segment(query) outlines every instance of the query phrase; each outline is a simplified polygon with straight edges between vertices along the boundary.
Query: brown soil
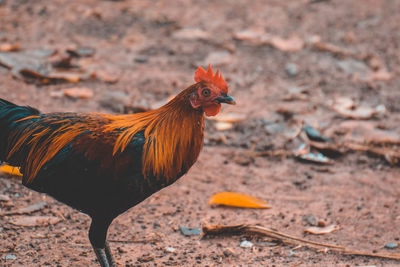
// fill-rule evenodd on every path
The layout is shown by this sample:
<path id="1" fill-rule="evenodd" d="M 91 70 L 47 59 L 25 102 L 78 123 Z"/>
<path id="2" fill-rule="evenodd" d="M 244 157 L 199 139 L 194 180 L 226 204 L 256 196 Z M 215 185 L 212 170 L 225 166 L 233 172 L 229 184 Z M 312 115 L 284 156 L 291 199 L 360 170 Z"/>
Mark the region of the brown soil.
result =
<path id="1" fill-rule="evenodd" d="M 185 88 L 193 82 L 193 75 L 197 65 L 219 66 L 230 87 L 230 91 L 239 104 L 223 108 L 223 112 L 245 113 L 247 119 L 228 131 L 217 131 L 213 121 L 207 121 L 207 139 L 199 160 L 186 176 L 117 218 L 110 227 L 109 238 L 118 266 L 360 266 L 364 265 L 399 266 L 399 261 L 319 252 L 305 247 L 293 250 L 294 246 L 268 243 L 269 239 L 251 236 L 229 236 L 201 239 L 197 236 L 188 237 L 181 234 L 178 226 L 201 227 L 202 222 L 217 224 L 257 224 L 308 239 L 373 252 L 400 253 L 400 248 L 384 249 L 385 243 L 399 243 L 400 207 L 399 164 L 389 164 L 385 158 L 362 152 L 349 152 L 333 159 L 334 164 L 324 166 L 297 161 L 292 157 L 249 157 L 250 151 L 291 151 L 303 143 L 299 137 L 290 140 L 302 120 L 336 139 L 345 138 L 333 129 L 347 120 L 331 108 L 332 101 L 339 96 L 352 98 L 358 104 L 369 107 L 386 106 L 386 114 L 378 114 L 365 122 L 400 135 L 400 30 L 400 1 L 369 0 L 293 1 L 105 1 L 93 0 L 71 1 L 64 0 L 48 1 L 0 0 L 0 43 L 18 43 L 22 50 L 43 48 L 63 51 L 67 48 L 90 47 L 96 50 L 92 57 L 79 59 L 79 65 L 95 72 L 103 70 L 119 80 L 110 84 L 101 79 L 88 79 L 77 84 L 59 83 L 45 86 L 15 78 L 10 70 L 0 67 L 0 96 L 16 103 L 34 106 L 43 112 L 66 111 L 111 113 L 109 95 L 116 91 L 124 92 L 129 96 L 120 103 L 124 109 L 139 106 L 150 107 Z M 87 237 L 88 217 L 47 196 L 25 189 L 17 179 L 2 177 L 0 181 L 0 193 L 12 199 L 6 204 L 0 201 L 1 211 L 7 211 L 45 200 L 49 205 L 31 215 L 49 215 L 61 218 L 61 222 L 49 226 L 21 227 L 9 223 L 16 215 L 0 216 L 0 266 L 96 266 L 96 260 Z M 250 194 L 268 201 L 272 208 L 265 210 L 212 207 L 206 205 L 210 196 L 221 191 L 232 191 Z M 304 46 L 292 52 L 254 40 L 237 40 L 237 33 L 249 29 L 284 38 L 296 36 L 305 41 Z M 330 224 L 341 225 L 340 231 L 318 236 L 305 235 L 303 231 L 307 224 L 303 217 L 310 214 Z M 50 97 L 52 93 L 76 86 L 91 88 L 95 95 L 88 100 Z M 318 35 L 324 43 L 335 45 L 344 51 L 323 51 L 309 43 Z M 374 69 L 388 71 L 393 77 L 378 79 L 370 78 Z M 240 242 L 245 239 L 254 243 L 254 248 L 240 248 Z M 196 38 L 194 29 L 201 30 L 202 38 Z M 168 252 L 166 247 L 174 247 L 174 252 Z M 301 93 L 299 87 L 304 87 L 305 93 Z"/>

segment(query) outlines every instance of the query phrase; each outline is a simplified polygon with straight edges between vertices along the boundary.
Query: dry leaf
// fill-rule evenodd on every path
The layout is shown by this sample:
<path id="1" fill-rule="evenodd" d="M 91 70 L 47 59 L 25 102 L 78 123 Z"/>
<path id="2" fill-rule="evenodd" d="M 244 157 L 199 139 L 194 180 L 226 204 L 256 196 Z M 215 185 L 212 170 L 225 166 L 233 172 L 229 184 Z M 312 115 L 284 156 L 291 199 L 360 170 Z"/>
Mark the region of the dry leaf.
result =
<path id="1" fill-rule="evenodd" d="M 210 37 L 208 33 L 200 29 L 196 28 L 184 28 L 174 32 L 172 36 L 177 39 L 186 40 L 187 40 L 208 39 Z"/>
<path id="2" fill-rule="evenodd" d="M 380 129 L 374 123 L 366 121 L 357 121 L 349 120 L 351 121 L 346 121 L 338 125 L 337 128 L 339 131 L 345 134 L 345 141 L 348 142 L 364 143 L 375 144 L 400 144 L 400 134 L 395 131 L 392 131 Z"/>
<path id="3" fill-rule="evenodd" d="M 117 74 L 113 72 L 110 71 L 100 70 L 95 73 L 96 77 L 103 81 L 103 82 L 110 83 L 114 83 L 118 82 L 119 78 Z"/>
<path id="4" fill-rule="evenodd" d="M 208 204 L 215 204 L 229 206 L 247 208 L 258 208 L 267 209 L 271 207 L 266 202 L 262 200 L 252 196 L 244 194 L 233 192 L 220 192 L 211 197 Z"/>
<path id="5" fill-rule="evenodd" d="M 0 202 L 7 202 L 11 201 L 10 197 L 6 195 L 2 194 L 0 194 Z"/>
<path id="6" fill-rule="evenodd" d="M 46 49 L 39 49 L 35 50 L 28 50 L 12 52 L 0 52 L 0 64 L 4 66 L 10 70 L 14 76 L 27 82 L 31 82 L 43 84 L 70 82 L 74 83 L 91 78 L 92 77 L 91 73 L 79 68 L 72 71 L 64 69 L 65 65 L 71 67 L 71 59 L 62 57 L 61 60 L 54 62 L 54 57 L 60 56 L 59 55 L 56 50 Z M 58 68 L 57 65 L 58 65 L 64 68 Z"/>
<path id="7" fill-rule="evenodd" d="M 64 96 L 64 92 L 62 91 L 52 91 L 49 93 L 50 97 L 55 98 L 62 98 Z"/>
<path id="8" fill-rule="evenodd" d="M 19 167 L 13 167 L 9 165 L 2 165 L 1 167 L 0 165 L 0 169 L 1 173 L 2 173 L 14 176 L 22 176 L 22 175 L 19 170 Z"/>
<path id="9" fill-rule="evenodd" d="M 372 73 L 370 78 L 372 82 L 373 81 L 387 81 L 392 79 L 393 78 L 393 74 L 389 72 L 385 69 L 381 69 L 377 71 Z"/>
<path id="10" fill-rule="evenodd" d="M 296 36 L 294 36 L 288 39 L 282 39 L 281 37 L 275 36 L 273 37 L 272 37 L 270 42 L 272 46 L 282 51 L 289 52 L 296 52 L 302 50 L 304 46 L 304 41 L 300 38 Z"/>
<path id="11" fill-rule="evenodd" d="M 354 101 L 349 98 L 348 98 L 340 97 L 342 98 L 335 99 L 334 104 L 333 102 L 332 108 L 341 115 L 347 118 L 358 119 L 369 119 L 380 112 L 379 108 L 374 108 L 366 106 L 357 106 L 354 102 Z"/>
<path id="12" fill-rule="evenodd" d="M 234 113 L 221 113 L 216 116 L 211 117 L 207 117 L 207 119 L 213 120 L 221 122 L 232 123 L 236 123 L 244 121 L 246 119 L 246 115 L 242 114 Z"/>
<path id="13" fill-rule="evenodd" d="M 51 224 L 51 225 L 56 224 L 61 221 L 61 219 L 57 217 L 51 216 L 20 216 L 9 221 L 12 224 L 19 226 L 29 227 L 32 226 L 45 226 Z"/>
<path id="14" fill-rule="evenodd" d="M 43 201 L 41 201 L 28 206 L 2 213 L 0 215 L 8 215 L 19 214 L 23 214 L 32 213 L 40 210 L 47 206 L 47 202 Z"/>
<path id="15" fill-rule="evenodd" d="M 0 52 L 10 52 L 19 50 L 20 48 L 19 44 L 17 43 L 9 44 L 11 43 L 5 43 L 0 45 Z"/>
<path id="16" fill-rule="evenodd" d="M 247 41 L 257 44 L 262 44 L 264 39 L 269 39 L 265 37 L 268 36 L 261 30 L 246 29 L 246 30 L 239 31 L 234 34 L 234 38 L 238 40 Z"/>
<path id="17" fill-rule="evenodd" d="M 83 87 L 76 87 L 72 88 L 64 89 L 63 92 L 65 96 L 73 98 L 88 99 L 93 97 L 94 95 L 94 93 L 92 89 Z"/>
<path id="18" fill-rule="evenodd" d="M 217 130 L 219 131 L 223 131 L 228 130 L 233 128 L 233 124 L 228 122 L 216 122 L 214 125 Z"/>
<path id="19" fill-rule="evenodd" d="M 352 57 L 357 59 L 361 59 L 365 56 L 359 55 L 353 52 L 338 46 L 328 43 L 326 43 L 322 42 L 319 36 L 316 36 L 310 43 L 315 49 L 326 52 L 329 52 L 336 55 L 341 56 L 345 56 Z"/>
<path id="20" fill-rule="evenodd" d="M 304 228 L 304 232 L 317 235 L 327 234 L 338 230 L 340 229 L 340 226 L 336 225 L 331 225 L 323 227 L 312 226 L 305 229 Z"/>

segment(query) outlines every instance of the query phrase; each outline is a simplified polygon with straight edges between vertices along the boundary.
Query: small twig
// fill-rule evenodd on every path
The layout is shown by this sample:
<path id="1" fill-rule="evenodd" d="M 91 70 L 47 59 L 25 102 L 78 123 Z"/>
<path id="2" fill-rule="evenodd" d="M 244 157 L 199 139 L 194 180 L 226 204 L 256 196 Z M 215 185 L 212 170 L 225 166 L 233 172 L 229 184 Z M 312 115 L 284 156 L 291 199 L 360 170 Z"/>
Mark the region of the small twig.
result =
<path id="1" fill-rule="evenodd" d="M 230 225 L 226 226 L 218 225 L 203 225 L 202 229 L 203 231 L 203 236 L 211 235 L 232 234 L 261 234 L 280 241 L 287 244 L 293 244 L 299 246 L 305 246 L 310 248 L 319 249 L 324 248 L 326 252 L 330 250 L 338 253 L 342 253 L 346 255 L 354 255 L 365 256 L 398 260 L 400 261 L 400 254 L 388 254 L 372 253 L 364 251 L 351 250 L 343 246 L 340 246 L 329 244 L 312 241 L 289 235 L 274 230 L 259 226 L 253 225 Z"/>

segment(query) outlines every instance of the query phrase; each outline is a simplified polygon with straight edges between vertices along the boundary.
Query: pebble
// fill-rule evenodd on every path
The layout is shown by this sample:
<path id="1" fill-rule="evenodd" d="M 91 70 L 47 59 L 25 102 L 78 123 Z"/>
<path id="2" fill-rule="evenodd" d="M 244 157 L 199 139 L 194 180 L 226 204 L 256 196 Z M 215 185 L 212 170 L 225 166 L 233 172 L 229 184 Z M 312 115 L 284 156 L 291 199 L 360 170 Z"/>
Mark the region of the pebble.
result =
<path id="1" fill-rule="evenodd" d="M 7 260 L 15 260 L 17 257 L 15 255 L 11 254 L 7 255 L 4 255 L 2 258 L 2 259 Z"/>
<path id="2" fill-rule="evenodd" d="M 198 228 L 193 228 L 191 229 L 184 226 L 179 226 L 179 228 L 182 234 L 186 236 L 199 235 L 201 234 L 201 230 Z"/>
<path id="3" fill-rule="evenodd" d="M 140 63 L 144 63 L 148 62 L 148 57 L 141 55 L 139 55 L 135 57 L 134 60 L 135 62 Z"/>
<path id="4" fill-rule="evenodd" d="M 224 256 L 226 257 L 233 256 L 234 255 L 234 251 L 230 248 L 226 248 L 223 252 Z"/>
<path id="5" fill-rule="evenodd" d="M 253 243 L 249 241 L 245 240 L 240 243 L 240 247 L 245 248 L 249 248 L 253 247 Z"/>
<path id="6" fill-rule="evenodd" d="M 169 253 L 172 253 L 176 251 L 176 249 L 172 247 L 168 247 L 170 246 L 166 247 L 165 251 Z"/>
<path id="7" fill-rule="evenodd" d="M 130 95 L 125 92 L 121 91 L 108 91 L 104 93 L 99 102 L 102 107 L 108 108 L 113 111 L 118 113 L 122 113 L 123 112 L 125 107 L 129 104 L 130 100 Z"/>
<path id="8" fill-rule="evenodd" d="M 308 223 L 308 224 L 312 226 L 316 226 L 318 223 L 317 219 L 311 214 L 310 214 L 303 216 L 303 220 Z"/>
<path id="9" fill-rule="evenodd" d="M 298 73 L 298 68 L 296 64 L 292 63 L 287 63 L 285 66 L 285 70 L 288 75 L 291 76 L 296 76 Z"/>
<path id="10" fill-rule="evenodd" d="M 398 243 L 386 243 L 385 246 L 385 248 L 392 249 L 394 249 L 398 247 Z"/>

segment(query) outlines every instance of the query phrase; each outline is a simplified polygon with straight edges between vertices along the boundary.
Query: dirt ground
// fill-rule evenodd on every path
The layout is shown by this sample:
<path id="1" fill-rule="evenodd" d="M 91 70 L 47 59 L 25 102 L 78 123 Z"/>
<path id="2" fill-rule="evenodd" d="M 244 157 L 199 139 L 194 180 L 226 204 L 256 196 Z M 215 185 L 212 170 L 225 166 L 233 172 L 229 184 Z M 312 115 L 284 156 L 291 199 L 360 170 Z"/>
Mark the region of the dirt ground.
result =
<path id="1" fill-rule="evenodd" d="M 400 170 L 395 156 L 369 151 L 346 150 L 338 156 L 328 154 L 331 164 L 319 164 L 296 160 L 292 152 L 308 141 L 303 134 L 297 135 L 303 122 L 314 127 L 333 140 L 332 144 L 352 142 L 398 153 L 400 145 L 400 0 L 381 0 L 281 1 L 277 0 L 199 1 L 190 0 L 166 1 L 35 0 L 0 0 L 0 49 L 5 54 L 46 49 L 57 53 L 47 60 L 62 61 L 67 49 L 91 48 L 87 57 L 72 57 L 72 64 L 78 65 L 81 80 L 74 84 L 65 79 L 48 81 L 25 76 L 3 62 L 0 68 L 0 97 L 20 104 L 33 106 L 44 112 L 64 111 L 113 113 L 130 112 L 138 107 L 152 108 L 193 83 L 193 75 L 198 65 L 219 67 L 230 86 L 230 94 L 238 101 L 236 106 L 223 106 L 223 111 L 245 116 L 245 120 L 235 123 L 231 129 L 220 131 L 216 122 L 207 119 L 205 146 L 198 161 L 186 175 L 173 185 L 164 189 L 117 218 L 110 227 L 108 236 L 118 266 L 400 266 L 400 261 L 360 256 L 352 256 L 275 243 L 264 237 L 243 235 L 213 237 L 201 239 L 199 235 L 183 236 L 178 227 L 201 228 L 202 223 L 223 224 L 256 224 L 307 239 L 372 252 L 400 254 L 400 248 L 385 248 L 386 243 L 400 243 L 400 188 L 399 184 Z M 97 266 L 96 260 L 87 237 L 88 217 L 51 198 L 23 187 L 18 180 L 3 175 L 0 179 L 1 210 L 0 223 L 0 266 Z M 233 191 L 252 195 L 267 201 L 272 209 L 246 209 L 208 206 L 208 200 L 214 194 L 223 191 Z M 28 227 L 15 225 L 10 222 L 23 215 L 4 215 L 4 213 L 39 202 L 47 201 L 45 208 L 24 215 L 32 216 L 45 215 L 60 218 L 58 223 Z M 312 218 L 340 226 L 340 230 L 323 235 L 304 234 L 311 221 L 304 218 Z M 76 87 L 90 89 L 93 94 L 86 99 L 73 99 L 63 95 L 63 90 Z M 7 45 L 19 44 L 19 52 L 8 52 Z M 244 239 L 255 244 L 252 248 L 239 247 Z M 341 109 L 349 100 L 352 108 Z"/>

